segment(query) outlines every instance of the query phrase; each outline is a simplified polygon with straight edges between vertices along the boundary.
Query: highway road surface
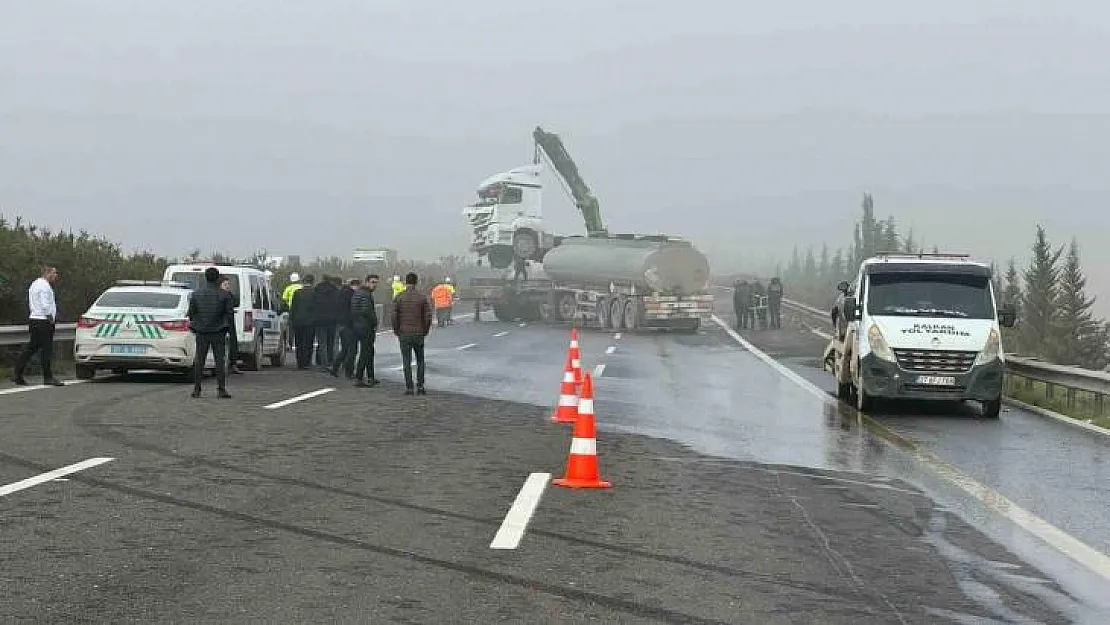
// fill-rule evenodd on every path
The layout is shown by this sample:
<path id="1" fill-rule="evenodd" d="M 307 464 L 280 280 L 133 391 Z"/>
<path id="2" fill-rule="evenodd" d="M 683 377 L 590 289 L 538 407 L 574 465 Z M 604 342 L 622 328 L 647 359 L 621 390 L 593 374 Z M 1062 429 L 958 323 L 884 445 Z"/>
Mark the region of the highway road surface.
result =
<path id="1" fill-rule="evenodd" d="M 691 336 L 582 332 L 582 362 L 596 377 L 599 461 L 611 489 L 576 491 L 549 485 L 545 475 L 563 474 L 571 429 L 547 421 L 557 396 L 569 337 L 566 328 L 463 319 L 429 337 L 428 397 L 403 397 L 396 344 L 389 334 L 378 338 L 381 387 L 363 390 L 319 372 L 272 368 L 231 378 L 232 400 L 204 399 L 189 399 L 189 385 L 163 375 L 115 377 L 60 388 L 0 389 L 0 557 L 6 592 L 0 595 L 0 612 L 15 622 L 322 622 L 489 623 L 495 622 L 884 623 L 1106 623 L 1110 616 L 1100 571 L 1026 535 L 1022 523 L 962 495 L 949 474 L 934 472 L 902 441 L 867 427 L 860 416 L 798 382 L 822 380 L 805 362 L 818 339 L 801 327 L 761 335 L 752 349 L 714 324 Z M 1039 507 L 1021 500 L 1061 532 L 1105 554 L 1097 516 L 1108 487 L 1061 465 L 1045 476 L 1019 467 L 1035 458 L 999 454 L 1000 439 L 984 429 L 977 439 L 993 453 L 966 451 L 958 467 L 1001 491 L 1023 473 L 1025 484 L 1053 492 Z M 976 428 L 1024 427 L 1049 448 L 1081 444 L 1091 463 L 1106 457 L 1106 443 L 1007 411 L 999 425 L 973 419 L 908 417 L 898 432 L 945 457 Z M 757 350 L 763 346 L 787 365 L 775 367 Z M 1070 492 L 1078 500 L 1047 511 Z"/>

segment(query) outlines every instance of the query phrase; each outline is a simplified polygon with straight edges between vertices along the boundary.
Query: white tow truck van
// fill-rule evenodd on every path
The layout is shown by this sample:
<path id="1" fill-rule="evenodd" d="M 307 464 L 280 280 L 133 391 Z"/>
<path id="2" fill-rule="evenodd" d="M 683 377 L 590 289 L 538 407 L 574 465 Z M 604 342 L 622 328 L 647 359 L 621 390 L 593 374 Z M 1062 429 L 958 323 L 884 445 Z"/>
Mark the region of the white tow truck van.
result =
<path id="1" fill-rule="evenodd" d="M 996 418 L 1000 415 L 1005 366 L 1000 327 L 1013 327 L 1017 316 L 1012 307 L 999 307 L 993 290 L 990 266 L 956 254 L 883 254 L 864 260 L 853 283 L 843 282 L 837 285 L 842 294 L 832 315 L 838 326 L 824 358 L 837 379 L 838 397 L 854 403 L 860 411 L 870 411 L 876 399 L 890 400 L 913 399 L 981 402 L 985 417 Z"/>

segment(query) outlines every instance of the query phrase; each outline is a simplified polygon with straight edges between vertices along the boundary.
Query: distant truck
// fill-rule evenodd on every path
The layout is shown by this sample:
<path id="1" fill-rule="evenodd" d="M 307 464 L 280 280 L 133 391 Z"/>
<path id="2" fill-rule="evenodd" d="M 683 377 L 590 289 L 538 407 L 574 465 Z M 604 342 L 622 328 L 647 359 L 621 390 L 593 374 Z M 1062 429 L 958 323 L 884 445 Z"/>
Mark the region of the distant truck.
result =
<path id="1" fill-rule="evenodd" d="M 615 235 L 603 237 L 564 236 L 545 256 L 540 275 L 522 279 L 472 277 L 463 297 L 474 301 L 476 312 L 484 306 L 491 307 L 499 320 L 521 319 L 538 321 L 571 322 L 583 327 L 631 331 L 643 328 L 663 328 L 694 333 L 713 312 L 713 297 L 709 290 L 709 267 L 706 257 L 686 240 L 661 235 Z"/>
<path id="2" fill-rule="evenodd" d="M 842 282 L 837 286 L 841 294 L 832 312 L 834 333 L 823 360 L 836 378 L 839 398 L 854 403 L 860 411 L 871 411 L 876 400 L 917 400 L 980 401 L 985 417 L 996 418 L 1000 415 L 1005 364 L 1000 327 L 1013 327 L 1017 315 L 1011 306 L 998 306 L 989 265 L 970 260 L 966 254 L 883 254 L 864 260 L 853 283 Z"/>

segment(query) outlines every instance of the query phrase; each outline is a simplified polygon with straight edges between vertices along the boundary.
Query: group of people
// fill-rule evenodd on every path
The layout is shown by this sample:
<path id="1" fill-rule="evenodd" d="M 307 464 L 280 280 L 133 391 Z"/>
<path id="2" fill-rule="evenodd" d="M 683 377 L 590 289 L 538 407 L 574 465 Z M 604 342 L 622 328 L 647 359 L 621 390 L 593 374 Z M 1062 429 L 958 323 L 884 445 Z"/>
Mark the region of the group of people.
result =
<path id="1" fill-rule="evenodd" d="M 781 329 L 781 304 L 783 296 L 783 286 L 780 278 L 776 277 L 771 279 L 766 289 L 758 279 L 751 283 L 745 280 L 737 280 L 733 287 L 733 297 L 734 311 L 736 318 L 736 330 L 755 329 L 757 321 L 761 329 L 767 329 L 768 323 L 772 329 Z"/>
<path id="2" fill-rule="evenodd" d="M 292 346 L 295 351 L 298 369 L 309 369 L 313 363 L 313 348 L 315 344 L 315 364 L 336 378 L 341 370 L 360 387 L 371 387 L 378 384 L 374 369 L 374 345 L 379 323 L 374 294 L 380 281 L 378 274 L 369 274 L 364 280 L 353 279 L 344 284 L 337 278 L 326 276 L 317 284 L 314 275 L 300 276 L 294 273 L 282 295 L 289 312 Z M 427 296 L 417 290 L 418 276 L 409 272 L 402 283 L 400 276 L 395 276 L 390 286 L 392 297 L 388 307 L 391 325 L 400 343 L 407 394 L 426 394 L 424 340 L 432 327 L 432 310 Z M 438 285 L 431 294 L 443 326 L 450 317 L 451 298 L 455 292 L 448 279 L 446 286 Z M 415 381 L 411 370 L 414 357 L 417 363 Z M 337 355 L 334 350 L 337 334 L 340 345 Z"/>

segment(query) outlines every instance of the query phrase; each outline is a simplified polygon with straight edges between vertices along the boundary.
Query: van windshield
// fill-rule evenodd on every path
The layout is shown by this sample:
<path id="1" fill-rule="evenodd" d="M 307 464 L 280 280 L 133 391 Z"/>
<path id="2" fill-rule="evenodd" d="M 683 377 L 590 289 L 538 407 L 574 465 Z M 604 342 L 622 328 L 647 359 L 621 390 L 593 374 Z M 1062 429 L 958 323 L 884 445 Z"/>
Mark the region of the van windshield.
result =
<path id="1" fill-rule="evenodd" d="M 198 289 L 205 285 L 205 280 L 203 272 L 174 272 L 169 280 L 176 282 L 182 282 L 192 284 L 193 289 Z M 225 279 L 229 280 L 232 293 L 239 294 L 239 280 L 237 275 L 221 275 L 221 279 Z"/>
<path id="2" fill-rule="evenodd" d="M 938 273 L 910 274 L 906 273 L 870 274 L 867 298 L 867 310 L 870 315 L 988 319 L 994 319 L 995 313 L 988 278 L 982 276 Z"/>

